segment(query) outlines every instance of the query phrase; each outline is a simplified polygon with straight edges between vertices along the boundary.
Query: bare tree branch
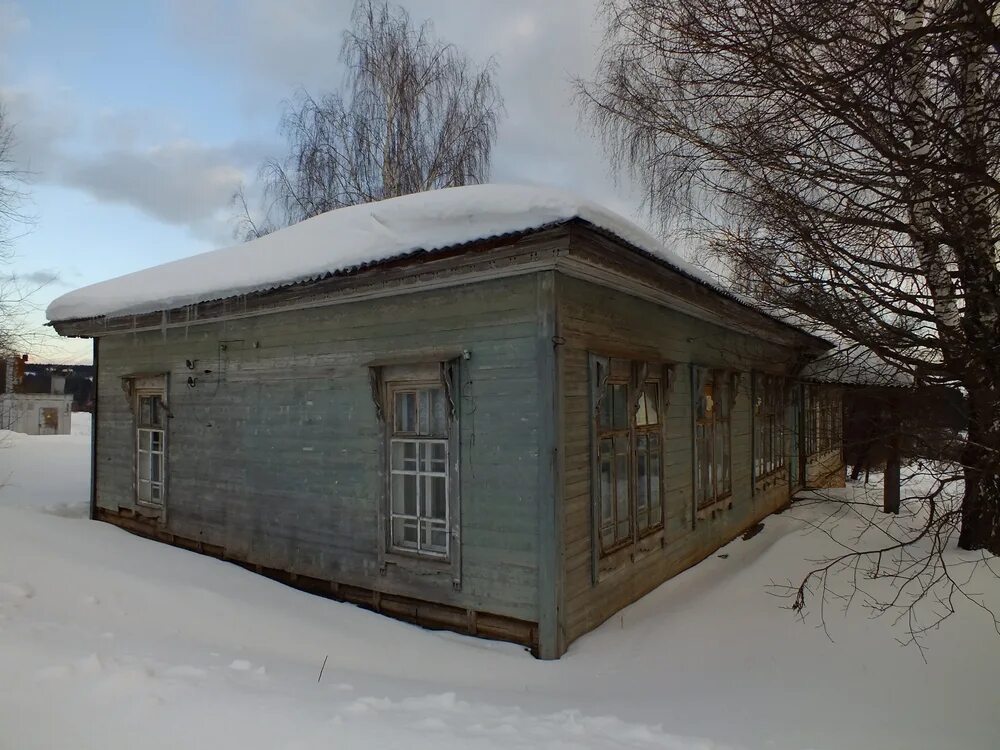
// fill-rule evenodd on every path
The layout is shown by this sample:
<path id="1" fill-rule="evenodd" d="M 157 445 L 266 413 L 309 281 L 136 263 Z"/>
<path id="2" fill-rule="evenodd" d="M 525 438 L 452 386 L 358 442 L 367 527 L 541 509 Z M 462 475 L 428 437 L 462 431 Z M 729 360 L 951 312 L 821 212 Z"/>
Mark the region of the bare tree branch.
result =
<path id="1" fill-rule="evenodd" d="M 233 200 L 242 210 L 237 234 L 251 238 L 336 208 L 439 188 L 486 181 L 503 103 L 494 81 L 496 65 L 492 59 L 479 69 L 457 48 L 435 38 L 429 22 L 416 27 L 405 10 L 374 0 L 357 0 L 352 16 L 352 28 L 346 32 L 340 57 L 349 72 L 341 89 L 316 98 L 301 90 L 288 105 L 280 126 L 290 145 L 286 159 L 266 161 L 259 173 L 265 184 L 264 220 L 252 220 L 242 192 Z"/>
<path id="2" fill-rule="evenodd" d="M 809 4 L 794 0 L 604 0 L 602 10 L 607 29 L 595 79 L 578 83 L 578 97 L 616 166 L 627 168 L 645 185 L 647 206 L 667 226 L 681 221 L 702 239 L 706 257 L 722 267 L 737 290 L 758 300 L 761 306 L 859 346 L 915 384 L 950 385 L 964 395 L 969 430 L 949 450 L 959 465 L 958 478 L 948 462 L 929 463 L 923 469 L 962 491 L 945 506 L 935 490 L 911 501 L 922 509 L 923 524 L 875 546 L 857 545 L 813 570 L 793 591 L 800 610 L 809 591 L 825 591 L 830 568 L 875 559 L 874 576 L 886 577 L 885 560 L 894 559 L 893 578 L 911 595 L 869 604 L 892 612 L 905 599 L 915 632 L 924 626 L 916 605 L 929 603 L 947 613 L 954 592 L 938 597 L 933 592 L 957 582 L 942 552 L 950 539 L 963 549 L 1000 554 L 1000 274 L 997 249 L 1000 232 L 1000 4 L 995 0 L 832 0 Z M 923 425 L 924 443 L 933 443 L 929 426 Z"/>

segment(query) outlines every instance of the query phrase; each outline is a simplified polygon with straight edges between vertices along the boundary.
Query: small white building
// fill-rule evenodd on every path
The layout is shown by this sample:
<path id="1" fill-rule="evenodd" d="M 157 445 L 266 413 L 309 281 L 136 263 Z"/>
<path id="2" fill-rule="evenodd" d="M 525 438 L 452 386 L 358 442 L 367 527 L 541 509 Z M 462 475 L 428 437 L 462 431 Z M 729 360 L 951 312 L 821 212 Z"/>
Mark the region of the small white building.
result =
<path id="1" fill-rule="evenodd" d="M 65 375 L 52 375 L 49 393 L 20 393 L 23 383 L 23 362 L 27 361 L 27 356 L 21 358 L 7 357 L 0 361 L 0 428 L 30 435 L 68 435 L 71 431 L 73 395 L 65 393 Z"/>
<path id="2" fill-rule="evenodd" d="M 31 435 L 61 435 L 70 434 L 72 413 L 72 395 L 56 394 L 9 394 L 0 394 L 0 428 Z"/>

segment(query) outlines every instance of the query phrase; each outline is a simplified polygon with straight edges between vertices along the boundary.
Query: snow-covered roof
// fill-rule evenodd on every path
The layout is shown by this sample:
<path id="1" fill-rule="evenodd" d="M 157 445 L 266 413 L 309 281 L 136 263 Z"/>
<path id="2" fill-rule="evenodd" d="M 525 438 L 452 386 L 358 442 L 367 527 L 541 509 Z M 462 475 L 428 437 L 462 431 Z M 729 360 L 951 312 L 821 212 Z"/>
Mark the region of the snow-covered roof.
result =
<path id="1" fill-rule="evenodd" d="M 667 250 L 657 239 L 618 214 L 567 191 L 537 186 L 487 184 L 443 189 L 337 209 L 252 241 L 188 257 L 78 289 L 55 299 L 46 309 L 49 321 L 145 313 L 291 285 L 357 269 L 411 253 L 432 251 L 478 240 L 534 230 L 576 219 L 584 220 L 657 257 L 683 273 L 725 293 L 706 273 Z"/>
<path id="2" fill-rule="evenodd" d="M 884 360 L 869 348 L 858 343 L 840 339 L 837 347 L 805 365 L 799 377 L 805 380 L 820 383 L 889 387 L 908 387 L 913 385 L 913 377 L 896 366 Z"/>

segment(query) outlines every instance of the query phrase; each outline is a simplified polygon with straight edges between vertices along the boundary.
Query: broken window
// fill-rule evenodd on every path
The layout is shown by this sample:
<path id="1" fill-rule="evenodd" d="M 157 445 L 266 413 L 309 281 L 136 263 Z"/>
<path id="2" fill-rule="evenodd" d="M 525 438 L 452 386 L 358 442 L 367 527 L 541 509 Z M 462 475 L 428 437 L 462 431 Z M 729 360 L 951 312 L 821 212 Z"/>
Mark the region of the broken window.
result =
<path id="1" fill-rule="evenodd" d="M 698 509 L 704 508 L 730 495 L 732 491 L 731 413 L 735 396 L 735 377 L 732 373 L 693 366 L 692 373 L 695 417 L 694 424 L 695 498 Z"/>
<path id="2" fill-rule="evenodd" d="M 663 446 L 664 383 L 661 369 L 645 363 L 595 357 L 595 440 L 596 480 L 595 495 L 599 549 L 602 554 L 613 552 L 663 527 Z"/>
<path id="3" fill-rule="evenodd" d="M 660 380 L 647 380 L 641 385 L 635 413 L 636 454 L 636 520 L 637 532 L 642 535 L 661 526 L 663 513 L 661 492 L 662 458 Z"/>
<path id="4" fill-rule="evenodd" d="M 449 552 L 449 503 L 450 487 L 449 464 L 449 434 L 451 419 L 448 394 L 440 381 L 425 383 L 389 383 L 389 453 L 390 473 L 389 526 L 390 547 L 394 550 L 447 559 Z"/>
<path id="5" fill-rule="evenodd" d="M 165 499 L 166 411 L 164 406 L 165 398 L 163 392 L 137 391 L 135 416 L 137 441 L 136 446 L 136 502 L 156 507 L 162 507 Z"/>

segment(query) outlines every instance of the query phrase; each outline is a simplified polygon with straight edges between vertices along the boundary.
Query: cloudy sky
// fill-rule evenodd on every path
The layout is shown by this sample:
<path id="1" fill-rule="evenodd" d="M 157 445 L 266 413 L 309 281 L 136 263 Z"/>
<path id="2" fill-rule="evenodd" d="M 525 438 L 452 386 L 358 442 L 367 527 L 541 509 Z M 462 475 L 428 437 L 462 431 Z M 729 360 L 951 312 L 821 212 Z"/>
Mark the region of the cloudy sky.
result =
<path id="1" fill-rule="evenodd" d="M 47 302 L 72 288 L 234 242 L 231 196 L 240 183 L 253 185 L 260 160 L 284 153 L 277 127 L 283 101 L 301 87 L 315 94 L 339 85 L 343 74 L 337 60 L 342 34 L 350 14 L 351 0 L 145 0 L 69 3 L 59 0 L 0 0 L 0 98 L 16 131 L 15 161 L 30 173 L 30 199 L 22 208 L 35 218 L 27 233 L 14 238 L 15 258 L 0 273 L 17 277 L 22 288 L 34 290 L 29 323 L 40 330 Z M 601 31 L 592 0 L 401 0 L 415 19 L 431 19 L 439 36 L 461 46 L 477 61 L 495 55 L 507 110 L 494 156 L 493 181 L 551 184 L 571 188 L 642 222 L 635 192 L 609 172 L 600 146 L 581 123 L 572 99 L 571 77 L 593 72 Z M 33 345 L 34 360 L 89 362 L 90 342 L 49 337 Z"/>

